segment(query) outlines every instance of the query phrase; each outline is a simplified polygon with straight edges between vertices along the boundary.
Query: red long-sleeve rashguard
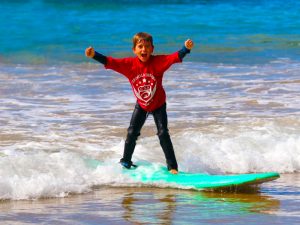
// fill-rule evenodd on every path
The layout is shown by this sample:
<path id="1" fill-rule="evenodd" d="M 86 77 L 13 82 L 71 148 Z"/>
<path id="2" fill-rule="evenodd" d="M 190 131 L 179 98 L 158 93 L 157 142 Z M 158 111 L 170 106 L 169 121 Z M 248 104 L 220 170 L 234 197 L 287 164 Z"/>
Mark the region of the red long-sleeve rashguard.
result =
<path id="1" fill-rule="evenodd" d="M 166 94 L 162 84 L 163 76 L 165 71 L 169 69 L 172 64 L 182 62 L 178 52 L 168 55 L 161 55 L 151 56 L 147 62 L 142 62 L 136 57 L 131 57 L 123 58 L 119 59 L 111 57 L 107 57 L 107 60 L 105 66 L 106 69 L 111 69 L 127 77 L 132 87 L 133 92 L 136 97 L 139 104 L 145 111 L 151 112 L 163 105 L 166 101 Z"/>

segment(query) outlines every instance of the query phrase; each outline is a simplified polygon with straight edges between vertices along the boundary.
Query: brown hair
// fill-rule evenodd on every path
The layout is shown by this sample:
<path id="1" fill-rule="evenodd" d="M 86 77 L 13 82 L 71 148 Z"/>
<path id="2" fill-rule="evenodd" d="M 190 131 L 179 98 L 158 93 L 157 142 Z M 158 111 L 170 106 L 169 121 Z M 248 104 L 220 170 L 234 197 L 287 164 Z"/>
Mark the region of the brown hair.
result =
<path id="1" fill-rule="evenodd" d="M 132 40 L 133 40 L 133 48 L 135 48 L 138 43 L 143 40 L 151 43 L 152 47 L 153 45 L 153 39 L 151 35 L 147 33 L 143 32 L 138 32 L 140 33 L 135 34 Z"/>

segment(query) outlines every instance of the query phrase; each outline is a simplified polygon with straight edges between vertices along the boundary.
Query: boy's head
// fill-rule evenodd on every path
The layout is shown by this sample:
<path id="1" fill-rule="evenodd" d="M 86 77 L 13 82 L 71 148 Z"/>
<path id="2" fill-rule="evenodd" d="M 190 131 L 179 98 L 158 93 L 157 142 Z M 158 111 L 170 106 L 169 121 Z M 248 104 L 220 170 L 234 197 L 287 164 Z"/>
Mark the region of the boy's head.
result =
<path id="1" fill-rule="evenodd" d="M 133 51 L 136 56 L 143 62 L 147 62 L 153 52 L 154 49 L 153 40 L 152 36 L 149 34 L 144 32 L 140 32 L 136 34 L 135 34 L 133 38 Z"/>
<path id="2" fill-rule="evenodd" d="M 150 42 L 153 47 L 154 47 L 153 44 L 153 39 L 151 35 L 147 33 L 143 32 L 138 32 L 140 33 L 135 34 L 133 38 L 133 48 L 135 48 L 137 44 L 143 41 Z"/>

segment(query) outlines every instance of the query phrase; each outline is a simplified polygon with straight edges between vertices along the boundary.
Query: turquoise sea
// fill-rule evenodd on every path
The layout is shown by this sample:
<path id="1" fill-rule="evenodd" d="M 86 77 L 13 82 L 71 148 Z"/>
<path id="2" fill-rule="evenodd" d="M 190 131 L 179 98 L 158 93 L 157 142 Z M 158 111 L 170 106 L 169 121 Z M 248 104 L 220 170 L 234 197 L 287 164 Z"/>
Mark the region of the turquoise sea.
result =
<path id="1" fill-rule="evenodd" d="M 191 61 L 217 63 L 264 63 L 281 58 L 288 58 L 292 60 L 299 60 L 300 5 L 299 1 L 289 0 L 255 0 L 251 1 L 241 0 L 201 0 L 197 1 L 187 0 L 152 1 L 140 0 L 119 0 L 115 1 L 101 0 L 92 1 L 82 0 L 41 0 L 7 1 L 3 0 L 1 4 L 0 27 L 1 37 L 0 48 L 1 60 L 5 63 L 48 64 L 81 63 L 86 61 L 82 53 L 83 49 L 88 45 L 93 45 L 103 53 L 118 56 L 127 56 L 131 46 L 131 38 L 137 31 L 147 31 L 153 35 L 157 52 L 168 52 L 177 50 L 188 36 L 195 41 L 196 46 L 189 60 Z"/>
<path id="2" fill-rule="evenodd" d="M 140 0 L 93 0 L 2 0 L 0 6 L 0 220 L 5 224 L 240 224 L 298 224 L 300 220 L 300 77 L 300 1 L 292 0 L 193 0 Z M 181 48 L 187 38 L 193 39 L 195 46 L 190 55 L 186 56 L 183 63 L 174 65 L 165 74 L 163 83 L 167 93 L 169 127 L 179 165 L 179 171 L 216 174 L 248 173 L 278 171 L 281 175 L 280 179 L 244 191 L 210 193 L 192 190 L 169 189 L 159 182 L 148 186 L 130 180 L 120 172 L 118 162 L 122 154 L 125 137 L 135 100 L 127 80 L 113 71 L 105 70 L 101 64 L 84 56 L 85 47 L 92 46 L 100 53 L 116 57 L 133 56 L 131 40 L 134 34 L 141 31 L 149 32 L 154 36 L 155 54 L 173 53 Z M 157 137 L 153 119 L 149 117 L 143 129 L 135 150 L 133 161 L 137 163 L 147 161 L 154 165 L 164 165 L 164 157 Z M 83 162 L 87 158 L 96 159 L 112 166 L 91 169 Z"/>

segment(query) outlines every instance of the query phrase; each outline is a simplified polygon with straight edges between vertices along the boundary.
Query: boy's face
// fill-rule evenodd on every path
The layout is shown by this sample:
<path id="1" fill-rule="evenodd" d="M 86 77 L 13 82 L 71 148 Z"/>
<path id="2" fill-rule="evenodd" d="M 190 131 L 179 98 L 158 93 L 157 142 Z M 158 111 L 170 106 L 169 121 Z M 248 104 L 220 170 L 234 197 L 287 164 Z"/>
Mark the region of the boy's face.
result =
<path id="1" fill-rule="evenodd" d="M 143 40 L 139 40 L 136 45 L 133 49 L 134 54 L 143 62 L 147 62 L 148 61 L 150 57 L 153 52 L 154 48 L 151 43 L 150 41 Z"/>

